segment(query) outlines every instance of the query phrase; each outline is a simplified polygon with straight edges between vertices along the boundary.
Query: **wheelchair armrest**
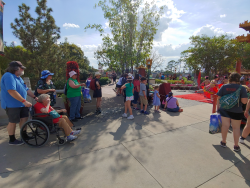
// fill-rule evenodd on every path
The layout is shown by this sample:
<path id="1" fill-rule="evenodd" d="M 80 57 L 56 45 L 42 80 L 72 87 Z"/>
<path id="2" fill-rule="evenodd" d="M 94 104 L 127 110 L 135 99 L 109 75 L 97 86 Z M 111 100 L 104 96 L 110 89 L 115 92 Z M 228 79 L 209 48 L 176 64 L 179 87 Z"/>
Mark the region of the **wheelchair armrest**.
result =
<path id="1" fill-rule="evenodd" d="M 48 117 L 51 115 L 47 113 L 40 113 L 38 114 L 34 114 L 33 117 L 43 116 Z"/>
<path id="2" fill-rule="evenodd" d="M 51 107 L 55 110 L 61 110 L 63 108 L 59 107 Z"/>

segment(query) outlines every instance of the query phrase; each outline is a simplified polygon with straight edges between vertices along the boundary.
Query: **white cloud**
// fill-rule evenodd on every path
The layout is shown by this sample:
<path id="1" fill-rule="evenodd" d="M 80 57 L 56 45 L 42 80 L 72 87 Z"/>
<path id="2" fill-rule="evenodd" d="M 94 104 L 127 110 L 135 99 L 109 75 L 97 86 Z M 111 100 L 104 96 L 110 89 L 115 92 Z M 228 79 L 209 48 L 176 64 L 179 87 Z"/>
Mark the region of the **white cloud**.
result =
<path id="1" fill-rule="evenodd" d="M 210 37 L 217 36 L 225 34 L 232 35 L 230 36 L 235 37 L 236 35 L 236 33 L 232 32 L 226 32 L 220 28 L 216 28 L 213 26 L 208 24 L 206 25 L 201 27 L 196 30 L 193 34 L 194 35 L 203 35 L 203 34 L 208 36 Z"/>
<path id="2" fill-rule="evenodd" d="M 220 15 L 220 18 L 222 18 L 226 17 L 226 14 L 222 14 L 224 15 Z"/>
<path id="3" fill-rule="evenodd" d="M 105 29 L 108 28 L 109 28 L 109 22 L 106 22 L 105 25 L 104 29 L 105 27 Z"/>
<path id="4" fill-rule="evenodd" d="M 70 28 L 80 28 L 80 26 L 72 23 L 64 23 L 63 26 L 64 27 L 67 29 Z"/>

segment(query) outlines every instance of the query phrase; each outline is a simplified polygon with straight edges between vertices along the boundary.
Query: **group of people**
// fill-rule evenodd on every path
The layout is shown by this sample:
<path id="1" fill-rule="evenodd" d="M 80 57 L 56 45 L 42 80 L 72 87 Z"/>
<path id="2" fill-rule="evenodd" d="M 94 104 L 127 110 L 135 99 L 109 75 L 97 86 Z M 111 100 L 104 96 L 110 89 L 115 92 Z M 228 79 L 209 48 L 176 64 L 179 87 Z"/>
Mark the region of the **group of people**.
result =
<path id="1" fill-rule="evenodd" d="M 9 136 L 9 145 L 21 145 L 25 143 L 21 140 L 16 140 L 15 135 L 16 124 L 19 123 L 20 129 L 27 120 L 28 120 L 30 107 L 32 107 L 32 104 L 26 100 L 28 95 L 29 96 L 35 99 L 36 103 L 34 106 L 35 113 L 58 113 L 58 117 L 53 119 L 53 123 L 58 124 L 64 131 L 68 141 L 72 141 L 76 139 L 81 130 L 72 130 L 73 123 L 84 118 L 80 115 L 81 100 L 82 92 L 81 87 L 87 85 L 84 83 L 79 83 L 77 80 L 77 74 L 74 70 L 69 72 L 69 78 L 65 86 L 67 99 L 70 101 L 70 109 L 69 118 L 65 114 L 67 113 L 66 109 L 59 109 L 57 110 L 52 107 L 56 105 L 56 96 L 55 87 L 52 81 L 52 78 L 54 74 L 47 70 L 42 71 L 41 76 L 38 82 L 34 93 L 28 88 L 21 77 L 24 73 L 26 67 L 22 65 L 22 63 L 18 61 L 11 62 L 6 70 L 6 73 L 2 76 L 1 83 L 1 107 L 6 110 L 9 121 L 7 128 Z M 101 86 L 99 79 L 101 75 L 98 71 L 97 73 L 96 71 L 94 80 L 91 74 L 86 82 L 93 82 L 93 91 L 94 89 L 93 98 L 97 98 L 96 111 L 97 114 L 101 113 L 101 99 L 102 95 Z M 24 130 L 23 139 L 32 139 L 32 137 L 29 137 Z"/>
<path id="2" fill-rule="evenodd" d="M 133 112 L 132 113 L 131 103 L 132 105 L 134 110 L 140 110 L 140 113 L 147 115 L 150 113 L 147 110 L 148 104 L 148 100 L 149 88 L 147 84 L 147 80 L 144 76 L 140 78 L 139 74 L 136 74 L 134 78 L 131 73 L 127 74 L 127 73 L 121 76 L 116 85 L 117 91 L 117 96 L 121 96 L 120 95 L 121 90 L 124 97 L 124 105 L 125 107 L 124 114 L 121 116 L 128 119 L 134 119 Z M 167 97 L 163 104 L 164 106 L 164 110 L 168 109 L 166 110 L 173 112 L 180 112 L 184 111 L 179 107 L 179 104 L 177 98 L 173 97 L 173 93 L 171 92 L 170 92 Z M 155 111 L 156 113 L 160 113 L 159 109 L 161 105 L 161 98 L 159 92 L 159 86 L 155 86 L 154 88 L 153 103 L 154 107 L 155 105 Z M 140 102 L 140 108 L 137 107 L 138 102 Z M 129 111 L 129 116 L 127 116 L 127 111 Z"/>
<path id="3" fill-rule="evenodd" d="M 178 78 L 176 74 L 171 75 L 171 74 L 167 76 L 168 75 L 165 76 L 164 74 L 160 74 L 160 79 L 165 80 L 177 80 L 177 77 L 180 81 L 181 79 L 182 81 L 183 77 L 181 73 L 179 77 Z M 186 75 L 187 80 L 191 80 L 191 76 L 190 73 L 187 77 Z"/>

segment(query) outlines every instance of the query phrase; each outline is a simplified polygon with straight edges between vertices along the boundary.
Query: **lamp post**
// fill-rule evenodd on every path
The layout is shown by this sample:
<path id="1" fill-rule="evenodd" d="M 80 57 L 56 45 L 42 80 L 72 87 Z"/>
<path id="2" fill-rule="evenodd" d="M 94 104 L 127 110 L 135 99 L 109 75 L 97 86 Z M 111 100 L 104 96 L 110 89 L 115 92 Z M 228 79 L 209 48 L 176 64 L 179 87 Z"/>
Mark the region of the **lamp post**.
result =
<path id="1" fill-rule="evenodd" d="M 148 88 L 149 86 L 149 79 L 150 71 L 152 63 L 152 59 L 147 59 L 146 62 L 148 70 Z"/>

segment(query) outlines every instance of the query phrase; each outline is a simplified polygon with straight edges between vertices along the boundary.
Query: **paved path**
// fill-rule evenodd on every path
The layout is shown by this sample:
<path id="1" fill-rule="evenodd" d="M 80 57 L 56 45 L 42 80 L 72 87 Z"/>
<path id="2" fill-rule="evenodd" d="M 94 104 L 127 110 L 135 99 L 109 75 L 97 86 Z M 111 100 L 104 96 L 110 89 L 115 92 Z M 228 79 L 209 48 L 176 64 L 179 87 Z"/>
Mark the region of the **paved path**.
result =
<path id="1" fill-rule="evenodd" d="M 0 129 L 0 188 L 7 188 L 52 187 L 89 188 L 147 188 L 156 188 L 160 187 L 181 188 L 205 187 L 210 188 L 244 188 L 250 186 L 250 141 L 249 136 L 246 145 L 241 145 L 242 151 L 238 153 L 233 152 L 233 136 L 230 130 L 227 141 L 228 148 L 221 148 L 219 144 L 221 140 L 220 134 L 212 135 L 208 133 L 209 117 L 212 108 L 211 104 L 197 102 L 188 100 L 180 99 L 180 104 L 184 109 L 184 113 L 167 113 L 155 114 L 151 108 L 150 115 L 146 116 L 134 111 L 135 120 L 121 119 L 122 111 L 112 111 L 105 107 L 107 114 L 96 116 L 88 116 L 76 125 L 82 127 L 82 133 L 76 141 L 60 147 L 55 144 L 55 135 L 51 135 L 49 144 L 41 148 L 32 148 L 25 145 L 17 147 L 7 145 L 8 137 L 5 128 Z M 112 85 L 102 91 L 108 91 L 112 95 Z M 116 98 L 107 96 L 111 100 L 121 100 Z M 120 106 L 113 102 L 112 107 Z"/>

